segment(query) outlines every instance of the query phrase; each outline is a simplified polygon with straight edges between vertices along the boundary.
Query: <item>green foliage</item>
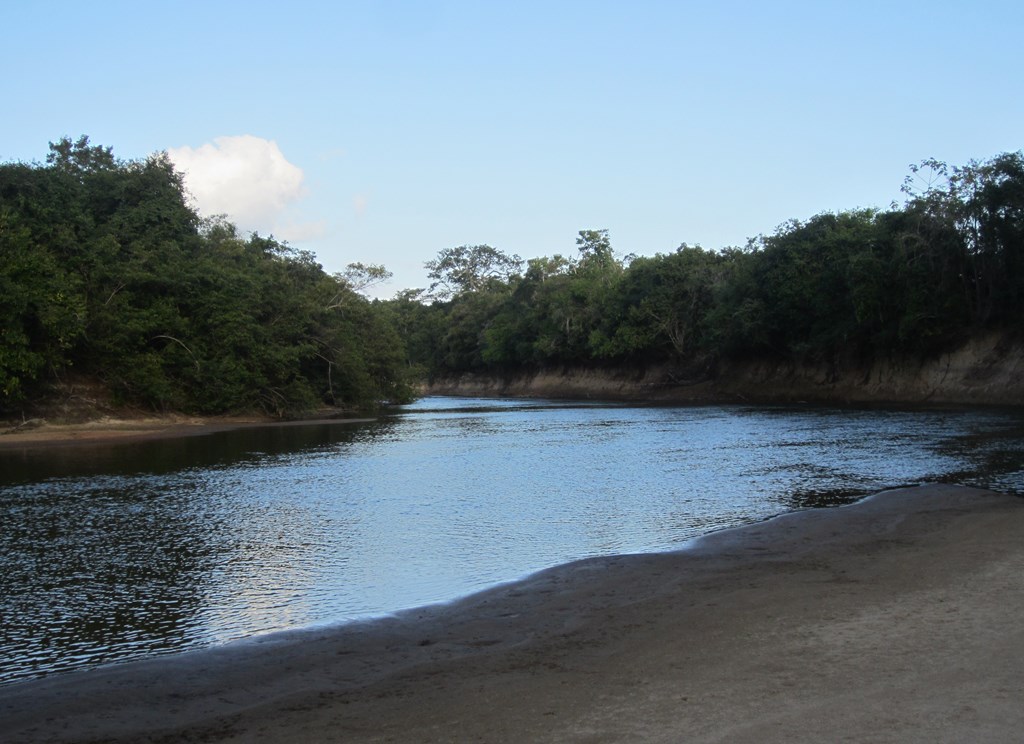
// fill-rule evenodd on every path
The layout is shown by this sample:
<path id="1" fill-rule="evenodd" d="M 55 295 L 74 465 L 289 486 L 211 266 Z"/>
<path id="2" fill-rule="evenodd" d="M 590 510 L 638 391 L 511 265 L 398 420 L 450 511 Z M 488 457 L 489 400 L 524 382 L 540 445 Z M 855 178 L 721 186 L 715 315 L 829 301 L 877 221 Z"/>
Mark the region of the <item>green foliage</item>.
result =
<path id="1" fill-rule="evenodd" d="M 579 266 L 579 270 L 606 274 L 615 272 L 618 267 L 610 241 L 608 230 L 580 230 L 576 242 L 577 248 L 581 256 Z"/>
<path id="2" fill-rule="evenodd" d="M 843 357 L 867 358 L 898 353 L 930 355 L 983 328 L 1018 328 L 1024 319 L 1024 157 L 1018 151 L 953 169 L 934 159 L 913 167 L 906 184 L 907 204 L 887 211 L 861 209 L 790 221 L 770 235 L 752 239 L 745 249 L 708 250 L 683 244 L 676 252 L 622 262 L 616 258 L 607 230 L 580 230 L 575 260 L 556 256 L 530 259 L 520 275 L 521 262 L 487 263 L 502 253 L 486 246 L 448 250 L 427 265 L 446 299 L 415 316 L 407 311 L 406 336 L 420 338 L 411 359 L 434 374 L 468 371 L 507 371 L 540 366 L 706 361 L 724 357 L 834 362 Z"/>
<path id="3" fill-rule="evenodd" d="M 84 137 L 52 143 L 46 165 L 0 164 L 0 408 L 13 408 L 42 394 L 47 383 L 72 371 L 101 379 L 124 401 L 162 409 L 208 412 L 257 409 L 281 416 L 324 404 L 353 407 L 411 399 L 416 379 L 475 370 L 502 373 L 546 366 L 710 362 L 722 357 L 834 362 L 843 357 L 935 353 L 982 328 L 1019 328 L 1024 318 L 1024 155 L 1015 152 L 956 168 L 932 159 L 910 169 L 903 208 L 826 213 L 788 223 L 742 248 L 713 251 L 684 244 L 671 253 L 620 260 L 606 230 L 581 230 L 576 241 L 577 255 L 521 259 L 484 244 L 447 249 L 426 264 L 432 283 L 429 292 L 407 291 L 386 302 L 368 300 L 361 292 L 391 276 L 383 266 L 355 262 L 334 277 L 326 274 L 311 254 L 259 235 L 242 236 L 225 219 L 201 220 L 188 206 L 180 178 L 164 154 L 126 163 Z"/>
<path id="4" fill-rule="evenodd" d="M 705 347 L 708 331 L 706 319 L 713 309 L 716 289 L 721 280 L 721 255 L 682 244 L 673 254 L 634 259 L 626 272 L 618 293 L 619 321 L 606 352 L 605 356 L 626 358 L 640 354 L 663 358 L 667 355 L 683 358 Z"/>
<path id="5" fill-rule="evenodd" d="M 116 161 L 110 148 L 94 147 L 85 137 L 52 143 L 46 165 L 0 164 L 0 408 L 10 408 L 42 394 L 46 383 L 70 370 L 101 379 L 121 400 L 154 408 L 212 413 L 253 409 L 283 416 L 325 404 L 370 408 L 385 400 L 408 400 L 413 394 L 404 346 L 386 309 L 357 293 L 388 275 L 384 267 L 352 263 L 342 276 L 328 277 L 311 254 L 259 235 L 242 238 L 233 225 L 221 219 L 201 222 L 185 200 L 181 177 L 163 153 L 137 162 Z"/>
<path id="6" fill-rule="evenodd" d="M 746 343 L 755 343 L 758 351 L 779 356 L 828 358 L 863 341 L 863 327 L 857 316 L 870 312 L 870 297 L 877 297 L 878 290 L 865 285 L 881 277 L 876 273 L 865 275 L 867 269 L 881 270 L 876 247 L 879 241 L 877 213 L 871 209 L 851 212 L 818 215 L 805 222 L 791 221 L 771 236 L 756 241 L 745 300 L 748 307 L 757 306 L 760 317 L 757 339 L 748 338 Z"/>
<path id="7" fill-rule="evenodd" d="M 953 280 L 952 272 L 956 272 L 967 315 L 973 323 L 1016 322 L 1022 318 L 1024 294 L 1024 152 L 1002 154 L 986 162 L 971 161 L 965 166 L 951 168 L 941 161 L 929 160 L 914 168 L 903 189 L 912 197 L 906 211 L 915 217 L 929 261 L 939 265 L 943 280 Z M 924 190 L 915 189 L 915 182 L 924 182 Z"/>
<path id="8" fill-rule="evenodd" d="M 394 275 L 385 266 L 376 264 L 364 264 L 360 262 L 349 263 L 344 272 L 335 275 L 335 279 L 352 291 L 361 293 L 371 287 L 389 280 Z"/>
<path id="9" fill-rule="evenodd" d="M 438 299 L 446 299 L 465 292 L 475 292 L 483 290 L 489 286 L 500 286 L 510 280 L 521 269 L 522 261 L 517 255 L 508 256 L 499 250 L 487 245 L 463 246 L 441 251 L 437 258 L 424 264 L 428 271 L 428 277 L 434 280 L 430 288 L 431 296 Z"/>

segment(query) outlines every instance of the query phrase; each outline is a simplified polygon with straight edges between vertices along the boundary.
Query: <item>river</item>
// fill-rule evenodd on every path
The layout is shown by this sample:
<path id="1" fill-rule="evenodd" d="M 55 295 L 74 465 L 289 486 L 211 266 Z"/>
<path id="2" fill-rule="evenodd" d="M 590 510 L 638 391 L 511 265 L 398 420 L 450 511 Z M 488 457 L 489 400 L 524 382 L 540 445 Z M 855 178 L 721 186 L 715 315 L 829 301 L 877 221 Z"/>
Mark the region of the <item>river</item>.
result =
<path id="1" fill-rule="evenodd" d="M 278 630 L 337 623 L 444 601 L 566 561 L 595 555 L 680 549 L 694 536 L 797 509 L 840 505 L 881 489 L 927 482 L 956 482 L 1024 494 L 1024 412 L 1003 410 L 903 410 L 743 406 L 666 407 L 530 400 L 427 398 L 371 422 L 259 427 L 163 441 L 0 451 L 0 683 L 216 644 Z"/>

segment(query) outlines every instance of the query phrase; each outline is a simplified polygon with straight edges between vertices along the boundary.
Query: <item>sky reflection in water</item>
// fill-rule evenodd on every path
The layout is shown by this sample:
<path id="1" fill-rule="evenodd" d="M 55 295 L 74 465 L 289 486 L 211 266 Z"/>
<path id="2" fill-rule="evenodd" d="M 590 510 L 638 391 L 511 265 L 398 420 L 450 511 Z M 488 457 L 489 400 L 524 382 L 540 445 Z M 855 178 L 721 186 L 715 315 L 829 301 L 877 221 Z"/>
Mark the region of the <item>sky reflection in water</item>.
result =
<path id="1" fill-rule="evenodd" d="M 181 440 L 100 447 L 78 447 L 44 453 L 0 452 L 0 617 L 0 681 L 207 645 L 276 630 L 362 617 L 456 597 L 555 564 L 590 555 L 675 549 L 696 535 L 799 508 L 845 503 L 878 489 L 922 482 L 953 481 L 1023 492 L 1024 423 L 1019 413 L 995 411 L 907 411 L 726 407 L 682 408 L 436 398 L 425 399 L 373 424 L 343 424 L 249 429 Z"/>

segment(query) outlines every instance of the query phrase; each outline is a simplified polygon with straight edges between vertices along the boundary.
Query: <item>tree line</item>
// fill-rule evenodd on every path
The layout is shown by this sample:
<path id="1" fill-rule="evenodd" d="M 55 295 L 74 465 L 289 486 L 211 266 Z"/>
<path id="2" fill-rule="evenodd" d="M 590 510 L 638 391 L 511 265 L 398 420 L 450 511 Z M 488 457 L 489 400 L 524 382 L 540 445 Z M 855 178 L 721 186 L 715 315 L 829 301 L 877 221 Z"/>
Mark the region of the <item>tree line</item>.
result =
<path id="1" fill-rule="evenodd" d="M 619 255 L 606 230 L 581 230 L 572 254 L 524 259 L 485 244 L 445 249 L 426 265 L 432 286 L 400 292 L 392 300 L 368 300 L 360 291 L 390 276 L 383 266 L 352 264 L 341 274 L 328 275 L 310 253 L 258 234 L 243 236 L 226 218 L 201 219 L 189 205 L 181 178 L 164 153 L 127 163 L 84 137 L 52 143 L 45 164 L 0 163 L 0 410 L 13 411 L 51 394 L 53 383 L 80 375 L 99 381 L 120 401 L 156 409 L 205 413 L 253 410 L 284 416 L 327 405 L 357 409 L 412 399 L 420 379 L 468 372 L 505 374 L 556 366 L 634 366 L 667 363 L 706 374 L 721 359 L 766 359 L 838 364 L 900 354 L 927 357 L 988 329 L 1019 330 L 1024 320 L 1024 155 L 1016 151 L 954 168 L 932 159 L 913 167 L 904 185 L 906 202 L 886 209 L 859 209 L 793 220 L 739 248 L 710 249 L 688 245 L 654 256 Z"/>
<path id="2" fill-rule="evenodd" d="M 755 237 L 744 247 L 713 251 L 684 243 L 672 252 L 646 257 L 616 255 L 606 230 L 581 230 L 574 255 L 523 259 L 483 244 L 446 249 L 426 265 L 434 282 L 428 291 L 407 293 L 391 301 L 403 326 L 411 359 L 431 376 L 473 372 L 498 374 L 563 365 L 601 366 L 667 363 L 709 369 L 719 360 L 752 358 L 835 364 L 868 360 L 895 354 L 927 357 L 988 329 L 1018 330 L 1024 320 L 1024 156 L 1019 151 L 953 168 L 933 159 L 913 167 L 904 185 L 906 203 L 886 209 L 858 209 L 787 222 L 771 234 Z"/>
<path id="3" fill-rule="evenodd" d="M 383 267 L 352 264 L 343 274 L 328 276 L 310 254 L 266 236 L 243 236 L 224 218 L 202 220 L 189 205 L 181 178 L 164 153 L 128 163 L 115 158 L 110 147 L 93 146 L 84 137 L 53 142 L 45 164 L 8 163 L 0 165 L 0 410 L 14 411 L 49 393 L 55 381 L 81 375 L 100 381 L 118 401 L 163 410 L 215 413 L 247 410 L 286 415 L 326 404 L 354 408 L 412 399 L 413 389 L 403 345 L 386 307 L 359 294 L 364 284 L 387 277 Z"/>

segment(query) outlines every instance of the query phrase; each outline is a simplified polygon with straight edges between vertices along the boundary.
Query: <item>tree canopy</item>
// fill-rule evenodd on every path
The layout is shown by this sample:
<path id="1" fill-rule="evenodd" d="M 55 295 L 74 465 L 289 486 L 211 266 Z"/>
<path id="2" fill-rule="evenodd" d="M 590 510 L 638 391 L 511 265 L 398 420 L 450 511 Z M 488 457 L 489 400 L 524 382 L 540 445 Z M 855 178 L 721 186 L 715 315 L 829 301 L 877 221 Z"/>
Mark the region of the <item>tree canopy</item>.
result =
<path id="1" fill-rule="evenodd" d="M 386 308 L 363 297 L 357 291 L 387 275 L 383 267 L 352 264 L 344 275 L 329 277 L 311 254 L 266 236 L 242 235 L 225 219 L 201 220 L 188 204 L 180 176 L 163 153 L 129 163 L 114 158 L 111 148 L 94 146 L 85 137 L 52 143 L 45 165 L 16 163 L 0 164 L 0 408 L 11 410 L 45 394 L 49 384 L 73 374 L 98 379 L 121 401 L 158 409 L 212 413 L 254 409 L 281 416 L 326 404 L 350 407 L 373 406 L 384 400 L 407 400 L 412 393 L 404 347 Z"/>
<path id="2" fill-rule="evenodd" d="M 714 251 L 683 243 L 674 251 L 647 257 L 618 259 L 607 230 L 580 230 L 576 243 L 578 257 L 538 257 L 525 262 L 485 245 L 488 262 L 472 263 L 470 247 L 447 251 L 426 265 L 434 278 L 452 290 L 436 294 L 440 301 L 419 312 L 415 361 L 435 375 L 470 371 L 500 373 L 543 366 L 669 363 L 709 365 L 722 358 L 754 358 L 833 363 L 842 358 L 867 358 L 894 354 L 928 355 L 957 343 L 967 335 L 992 328 L 1017 329 L 1024 320 L 1024 156 L 1018 151 L 956 168 L 931 159 L 913 167 L 906 186 L 907 202 L 888 210 L 858 209 L 788 221 L 770 234 L 753 238 L 746 247 Z"/>
<path id="3" fill-rule="evenodd" d="M 410 398 L 418 378 L 467 372 L 503 373 L 563 365 L 642 365 L 663 363 L 710 368 L 720 359 L 756 358 L 833 364 L 845 359 L 934 354 L 986 329 L 1019 329 L 1024 321 L 1024 156 L 1020 151 L 954 167 L 931 159 L 911 168 L 903 206 L 824 213 L 786 223 L 740 248 L 709 249 L 684 243 L 667 253 L 619 258 L 605 229 L 583 229 L 578 234 L 575 254 L 522 259 L 487 244 L 443 249 L 424 265 L 432 282 L 428 290 L 408 290 L 387 301 L 371 301 L 360 293 L 391 276 L 384 266 L 352 262 L 343 272 L 328 276 L 312 255 L 269 237 L 242 234 L 224 218 L 200 219 L 185 199 L 181 178 L 163 153 L 128 163 L 85 138 L 52 142 L 46 164 L 0 164 L 0 408 L 13 409 L 46 393 L 48 384 L 71 375 L 93 376 L 124 401 L 159 409 L 210 412 L 253 409 L 281 415 L 325 404 L 352 407 Z"/>

